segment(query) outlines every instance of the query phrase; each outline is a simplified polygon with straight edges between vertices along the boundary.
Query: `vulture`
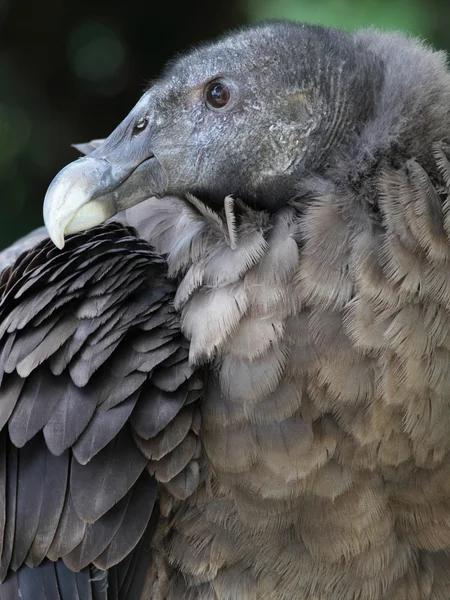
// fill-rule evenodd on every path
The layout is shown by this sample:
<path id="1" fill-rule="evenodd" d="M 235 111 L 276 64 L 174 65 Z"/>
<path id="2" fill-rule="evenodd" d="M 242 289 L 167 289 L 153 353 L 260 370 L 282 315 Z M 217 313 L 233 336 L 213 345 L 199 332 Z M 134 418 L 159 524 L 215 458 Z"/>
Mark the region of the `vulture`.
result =
<path id="1" fill-rule="evenodd" d="M 450 75 L 444 54 L 404 35 L 368 29 L 349 33 L 325 27 L 272 21 L 245 28 L 177 58 L 147 90 L 122 123 L 107 138 L 78 146 L 84 155 L 65 167 L 52 181 L 43 204 L 47 232 L 41 228 L 2 253 L 0 283 L 0 600 L 450 600 Z"/>

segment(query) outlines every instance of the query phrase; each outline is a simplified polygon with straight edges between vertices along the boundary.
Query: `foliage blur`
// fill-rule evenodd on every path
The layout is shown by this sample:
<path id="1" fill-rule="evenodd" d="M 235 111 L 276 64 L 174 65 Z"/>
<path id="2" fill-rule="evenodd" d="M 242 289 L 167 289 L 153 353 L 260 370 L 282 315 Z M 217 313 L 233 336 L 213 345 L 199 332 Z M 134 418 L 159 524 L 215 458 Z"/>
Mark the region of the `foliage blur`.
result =
<path id="1" fill-rule="evenodd" d="M 59 169 L 78 155 L 69 144 L 107 135 L 135 103 L 148 80 L 156 76 L 168 58 L 200 41 L 210 39 L 235 26 L 269 18 L 288 18 L 331 25 L 347 29 L 373 25 L 386 29 L 399 29 L 419 35 L 438 47 L 450 50 L 450 2 L 445 0 L 229 0 L 220 3 L 209 0 L 146 0 L 128 0 L 121 2 L 113 0 L 0 0 L 0 249 L 41 223 L 42 200 L 48 183 Z"/>

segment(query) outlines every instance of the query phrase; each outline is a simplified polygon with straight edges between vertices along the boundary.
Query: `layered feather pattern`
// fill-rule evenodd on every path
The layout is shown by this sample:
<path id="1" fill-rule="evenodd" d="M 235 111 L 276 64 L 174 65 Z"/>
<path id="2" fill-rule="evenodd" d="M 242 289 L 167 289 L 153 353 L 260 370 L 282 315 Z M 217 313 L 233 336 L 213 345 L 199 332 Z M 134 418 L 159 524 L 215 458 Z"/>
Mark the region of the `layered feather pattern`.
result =
<path id="1" fill-rule="evenodd" d="M 283 209 L 266 221 L 247 208 L 235 211 L 236 262 L 247 265 L 241 276 L 221 270 L 221 257 L 229 247 L 224 209 L 222 228 L 206 217 L 183 248 L 178 235 L 181 221 L 195 218 L 191 202 L 167 198 L 165 208 L 174 223 L 160 235 L 158 216 L 163 208 L 151 200 L 145 210 L 157 217 L 142 222 L 142 232 L 155 242 L 159 252 L 178 238 L 178 250 L 167 257 L 170 265 L 182 266 L 178 298 L 183 330 L 191 342 L 191 361 L 200 363 L 209 358 L 212 364 L 202 408 L 202 440 L 211 471 L 211 483 L 200 490 L 174 514 L 172 537 L 162 542 L 163 554 L 169 552 L 169 564 L 182 574 L 164 585 L 169 598 L 242 598 L 267 598 L 289 600 L 295 597 L 326 600 L 357 599 L 444 598 L 450 562 L 443 553 L 450 547 L 447 493 L 450 418 L 448 321 L 450 298 L 448 283 L 449 237 L 445 226 L 450 180 L 446 146 L 437 144 L 434 172 L 412 159 L 402 167 L 383 166 L 375 175 L 376 206 L 356 204 L 349 190 L 335 190 Z M 222 279 L 209 279 L 204 270 L 214 263 Z M 317 180 L 318 191 L 326 186 Z"/>
<path id="2" fill-rule="evenodd" d="M 72 584 L 59 581 L 59 573 L 69 573 L 63 565 L 49 563 L 61 559 L 72 571 L 83 573 L 92 564 L 105 571 L 123 562 L 144 541 L 149 552 L 158 481 L 178 499 L 193 493 L 199 481 L 199 438 L 200 422 L 198 404 L 203 384 L 188 361 L 188 351 L 173 304 L 175 286 L 168 280 L 165 263 L 146 242 L 138 239 L 132 229 L 113 223 L 70 238 L 64 251 L 60 252 L 46 239 L 0 274 L 0 397 L 2 464 L 0 468 L 1 512 L 1 579 L 9 582 L 0 586 L 0 596 L 8 600 L 18 597 L 13 590 L 26 594 L 33 577 L 49 577 L 48 600 L 80 598 L 128 598 L 122 580 L 115 583 L 117 590 L 108 592 L 105 576 L 103 592 L 95 592 L 86 574 L 86 591 L 74 596 L 61 590 Z M 35 573 L 21 569 L 22 565 L 33 567 L 48 565 Z M 143 574 L 149 566 L 148 555 Z"/>

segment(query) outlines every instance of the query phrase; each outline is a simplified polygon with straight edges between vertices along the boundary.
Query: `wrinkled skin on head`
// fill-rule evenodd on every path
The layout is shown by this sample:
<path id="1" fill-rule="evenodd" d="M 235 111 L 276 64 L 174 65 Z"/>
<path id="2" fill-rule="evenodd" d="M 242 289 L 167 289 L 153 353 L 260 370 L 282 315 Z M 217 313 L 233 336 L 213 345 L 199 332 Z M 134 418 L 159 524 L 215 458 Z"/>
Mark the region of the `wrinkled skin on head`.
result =
<path id="1" fill-rule="evenodd" d="M 218 207 L 229 193 L 235 195 L 257 208 L 275 210 L 294 196 L 299 182 L 304 175 L 324 168 L 331 152 L 351 139 L 352 132 L 371 115 L 381 77 L 381 69 L 374 57 L 349 34 L 330 29 L 287 23 L 273 23 L 240 31 L 213 44 L 202 47 L 174 61 L 165 72 L 144 94 L 126 118 L 106 140 L 88 156 L 66 167 L 55 179 L 47 195 L 45 207 L 46 224 L 55 242 L 61 246 L 64 234 L 94 225 L 115 213 L 151 196 L 182 195 L 189 192 L 201 197 L 212 207 Z M 229 101 L 223 108 L 215 109 L 208 104 L 207 87 L 218 80 L 229 91 Z"/>

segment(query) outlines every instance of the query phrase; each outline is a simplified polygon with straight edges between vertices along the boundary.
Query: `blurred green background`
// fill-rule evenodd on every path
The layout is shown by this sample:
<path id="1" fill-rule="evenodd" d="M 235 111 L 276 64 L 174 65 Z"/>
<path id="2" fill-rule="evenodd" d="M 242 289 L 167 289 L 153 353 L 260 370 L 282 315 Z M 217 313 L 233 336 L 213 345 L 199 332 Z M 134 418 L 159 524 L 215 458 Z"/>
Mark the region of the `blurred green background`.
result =
<path id="1" fill-rule="evenodd" d="M 228 0 L 224 1 L 190 0 L 125 0 L 0 0 L 0 249 L 41 223 L 41 205 L 46 188 L 55 173 L 78 154 L 69 144 L 107 135 L 135 103 L 147 81 L 157 75 L 167 59 L 197 42 L 212 38 L 231 27 L 269 18 L 286 18 L 326 24 L 348 29 L 372 25 L 386 29 L 398 29 L 419 35 L 437 47 L 450 50 L 450 0 Z"/>

